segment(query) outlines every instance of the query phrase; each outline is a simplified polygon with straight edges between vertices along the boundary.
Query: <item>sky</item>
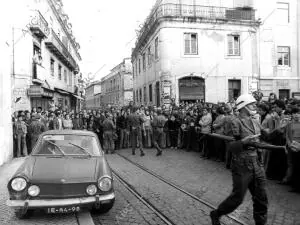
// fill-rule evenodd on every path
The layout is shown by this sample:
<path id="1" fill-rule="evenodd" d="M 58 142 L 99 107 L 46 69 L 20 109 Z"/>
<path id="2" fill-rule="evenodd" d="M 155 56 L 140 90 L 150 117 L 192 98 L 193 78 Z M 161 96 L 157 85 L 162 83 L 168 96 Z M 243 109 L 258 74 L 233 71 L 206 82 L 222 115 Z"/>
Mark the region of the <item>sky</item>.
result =
<path id="1" fill-rule="evenodd" d="M 155 3 L 155 0 L 71 0 L 63 0 L 63 5 L 65 13 L 69 16 L 69 20 L 72 24 L 72 30 L 77 42 L 80 44 L 80 48 L 79 52 L 82 58 L 80 65 L 80 69 L 85 78 L 90 72 L 91 76 L 95 75 L 94 79 L 98 80 L 109 73 L 112 68 L 122 62 L 123 58 L 131 57 L 131 50 L 134 46 L 136 39 L 136 31 L 149 14 L 151 9 Z"/>

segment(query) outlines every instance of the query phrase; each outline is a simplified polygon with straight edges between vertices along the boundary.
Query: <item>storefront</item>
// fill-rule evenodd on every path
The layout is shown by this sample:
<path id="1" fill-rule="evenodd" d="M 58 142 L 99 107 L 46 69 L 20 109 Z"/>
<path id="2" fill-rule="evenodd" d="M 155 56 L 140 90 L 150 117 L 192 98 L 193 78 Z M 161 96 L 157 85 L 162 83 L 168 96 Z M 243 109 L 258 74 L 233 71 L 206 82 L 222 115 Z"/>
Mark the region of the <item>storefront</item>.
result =
<path id="1" fill-rule="evenodd" d="M 179 84 L 179 102 L 186 101 L 191 102 L 195 102 L 198 100 L 205 100 L 205 81 L 204 79 L 199 77 L 188 76 L 178 80 Z"/>
<path id="2" fill-rule="evenodd" d="M 31 85 L 29 89 L 28 87 L 27 94 L 29 96 L 31 105 L 31 108 L 36 107 L 34 108 L 40 107 L 44 110 L 49 110 L 50 105 L 49 104 L 50 101 L 53 100 L 54 95 L 54 91 L 38 85 Z"/>

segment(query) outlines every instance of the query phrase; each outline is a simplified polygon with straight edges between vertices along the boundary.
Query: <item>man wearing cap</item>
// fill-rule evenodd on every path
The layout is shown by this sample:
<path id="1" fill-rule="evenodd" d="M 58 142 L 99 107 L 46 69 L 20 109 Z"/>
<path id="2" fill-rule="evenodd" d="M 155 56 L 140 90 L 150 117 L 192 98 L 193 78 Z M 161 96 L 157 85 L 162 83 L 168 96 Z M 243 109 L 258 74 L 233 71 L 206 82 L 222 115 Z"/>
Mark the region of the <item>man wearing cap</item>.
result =
<path id="1" fill-rule="evenodd" d="M 267 221 L 268 200 L 266 190 L 266 178 L 263 164 L 259 162 L 256 147 L 251 146 L 251 143 L 260 141 L 258 137 L 262 132 L 263 138 L 268 135 L 262 128 L 258 121 L 251 117 L 256 113 L 256 101 L 252 95 L 246 94 L 240 96 L 236 101 L 236 106 L 239 111 L 239 115 L 232 123 L 232 130 L 235 140 L 230 143 L 229 148 L 233 155 L 232 162 L 232 167 L 233 189 L 231 194 L 218 206 L 217 210 L 213 210 L 210 214 L 213 225 L 220 225 L 220 217 L 234 211 L 242 203 L 248 189 L 252 195 L 253 205 L 253 214 L 256 225 L 265 225 Z"/>
<path id="2" fill-rule="evenodd" d="M 107 118 L 104 120 L 102 125 L 103 129 L 103 132 L 104 148 L 107 155 L 110 151 L 110 153 L 113 154 L 115 150 L 114 139 L 114 134 L 116 127 L 114 123 L 113 122 L 113 117 L 111 113 L 107 113 Z"/>
<path id="3" fill-rule="evenodd" d="M 158 156 L 162 154 L 162 150 L 159 145 L 159 143 L 162 143 L 163 135 L 164 131 L 163 129 L 166 122 L 167 121 L 164 115 L 162 115 L 162 110 L 159 108 L 158 107 L 156 114 L 157 112 L 157 116 L 154 117 L 152 122 L 153 132 L 153 144 L 156 149 L 157 149 L 157 153 L 156 156 Z"/>
<path id="4" fill-rule="evenodd" d="M 17 157 L 21 157 L 21 153 L 24 155 L 22 156 L 26 156 L 28 155 L 27 150 L 26 140 L 27 128 L 25 122 L 24 123 L 22 114 L 19 114 L 18 116 L 18 120 L 15 122 L 14 127 L 14 137 L 17 141 Z M 21 149 L 22 147 L 22 151 Z"/>
<path id="5" fill-rule="evenodd" d="M 131 139 L 132 151 L 132 155 L 135 155 L 135 148 L 137 147 L 137 143 L 138 144 L 140 151 L 140 155 L 142 156 L 146 155 L 145 154 L 143 150 L 142 137 L 142 125 L 144 121 L 141 115 L 138 114 L 138 109 L 137 107 L 133 107 L 133 113 L 131 113 L 128 117 L 127 121 L 127 125 L 130 129 Z"/>
<path id="6" fill-rule="evenodd" d="M 29 131 L 31 140 L 31 145 L 33 149 L 39 137 L 39 135 L 45 131 L 46 131 L 46 128 L 44 124 L 39 120 L 41 119 L 40 115 L 36 114 L 32 117 L 32 121 L 29 127 Z"/>

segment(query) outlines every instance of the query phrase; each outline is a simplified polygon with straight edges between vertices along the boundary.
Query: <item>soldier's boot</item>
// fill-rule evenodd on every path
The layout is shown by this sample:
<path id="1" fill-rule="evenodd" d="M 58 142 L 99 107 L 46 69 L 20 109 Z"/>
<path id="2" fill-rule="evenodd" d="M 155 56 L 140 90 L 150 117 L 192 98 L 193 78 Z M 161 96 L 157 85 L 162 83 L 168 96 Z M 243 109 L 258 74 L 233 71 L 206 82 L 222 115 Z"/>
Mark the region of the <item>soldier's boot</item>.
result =
<path id="1" fill-rule="evenodd" d="M 214 210 L 210 212 L 210 216 L 212 224 L 213 225 L 221 225 L 220 220 L 220 216 L 218 214 L 217 210 Z"/>
<path id="2" fill-rule="evenodd" d="M 156 155 L 157 156 L 163 155 L 162 154 L 162 150 L 160 149 L 158 149 Z"/>
<path id="3" fill-rule="evenodd" d="M 107 150 L 106 149 L 105 154 L 109 154 L 109 151 Z"/>
<path id="4" fill-rule="evenodd" d="M 135 155 L 135 149 L 132 149 L 132 155 Z"/>
<path id="5" fill-rule="evenodd" d="M 141 157 L 145 155 L 144 151 L 142 150 L 144 149 L 140 149 L 140 155 Z"/>

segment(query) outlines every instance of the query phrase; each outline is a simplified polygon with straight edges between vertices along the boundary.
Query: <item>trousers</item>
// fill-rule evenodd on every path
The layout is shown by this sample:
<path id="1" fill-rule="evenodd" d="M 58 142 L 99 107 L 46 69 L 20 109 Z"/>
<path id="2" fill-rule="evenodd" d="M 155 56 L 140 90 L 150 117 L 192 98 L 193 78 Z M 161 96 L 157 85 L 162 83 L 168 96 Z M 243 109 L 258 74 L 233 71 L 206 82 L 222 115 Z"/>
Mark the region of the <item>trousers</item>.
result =
<path id="1" fill-rule="evenodd" d="M 17 157 L 21 157 L 22 153 L 24 155 L 22 156 L 26 156 L 28 155 L 26 141 L 26 136 L 25 138 L 24 134 L 17 134 Z"/>
<path id="2" fill-rule="evenodd" d="M 251 156 L 244 158 L 234 157 L 232 161 L 232 170 L 233 188 L 231 193 L 219 206 L 217 210 L 218 215 L 222 216 L 230 213 L 234 211 L 243 201 L 248 188 L 252 196 L 253 206 L 253 215 L 256 225 L 265 225 L 267 222 L 268 200 L 266 190 L 266 178 L 264 169 L 263 165 L 258 160 L 257 156 Z"/>
<path id="3" fill-rule="evenodd" d="M 135 150 L 138 145 L 139 148 L 141 153 L 142 152 L 143 152 L 142 134 L 141 128 L 139 127 L 137 127 L 133 128 L 132 126 L 131 133 L 131 140 L 132 152 L 135 153 Z"/>

